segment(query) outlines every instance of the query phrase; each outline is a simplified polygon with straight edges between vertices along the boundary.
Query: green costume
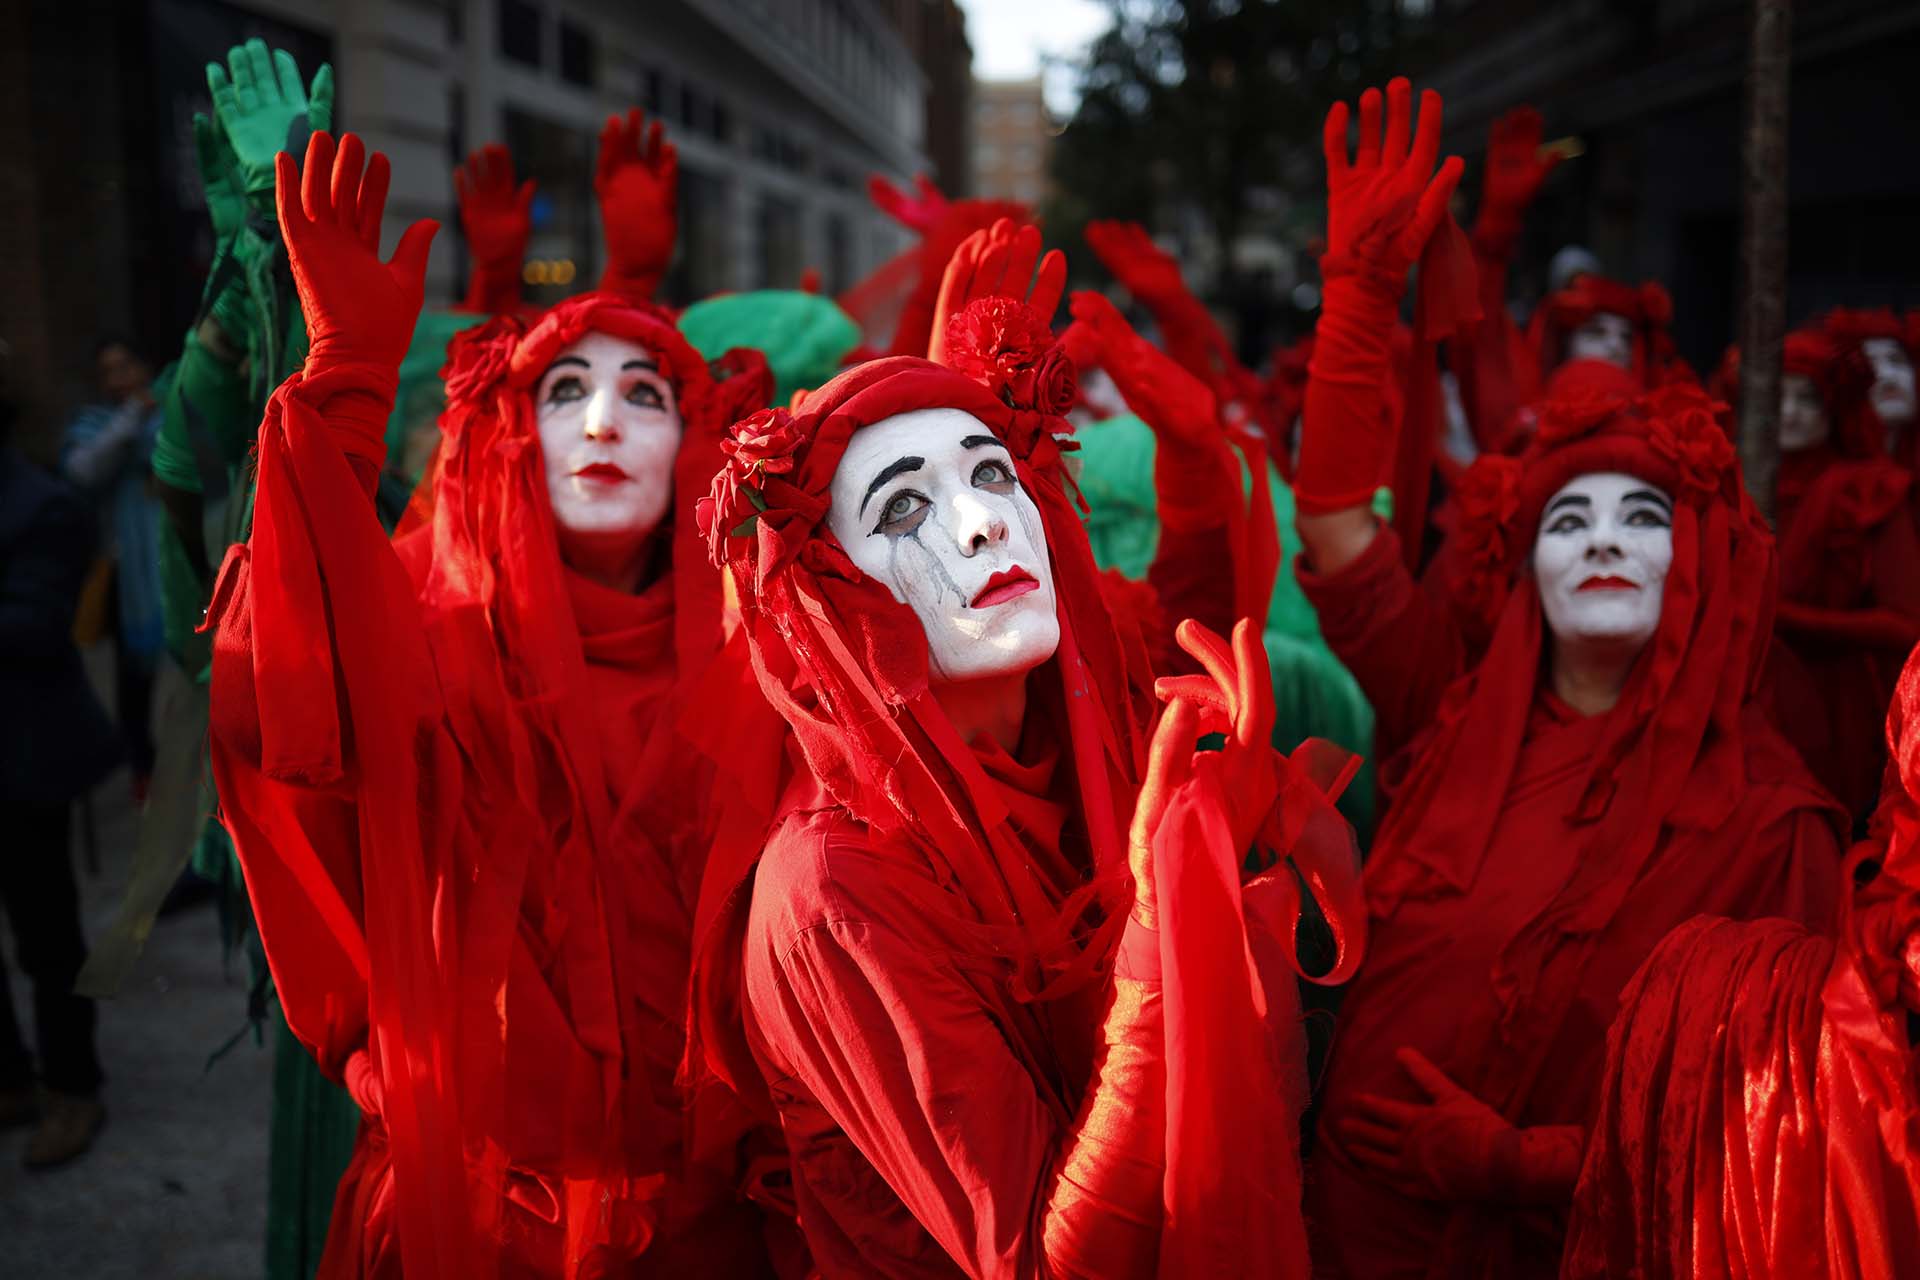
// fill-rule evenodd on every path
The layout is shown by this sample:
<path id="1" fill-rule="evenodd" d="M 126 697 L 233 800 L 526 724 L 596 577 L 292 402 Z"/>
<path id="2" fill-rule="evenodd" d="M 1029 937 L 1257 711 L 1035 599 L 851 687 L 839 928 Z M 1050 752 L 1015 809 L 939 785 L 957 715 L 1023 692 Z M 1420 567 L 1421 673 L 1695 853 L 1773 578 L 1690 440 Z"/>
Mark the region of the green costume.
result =
<path id="1" fill-rule="evenodd" d="M 801 291 L 765 290 L 723 295 L 697 302 L 683 311 L 678 325 L 685 338 L 708 360 L 716 359 L 731 347 L 758 349 L 766 358 L 775 378 L 775 405 L 788 405 L 795 390 L 818 388 L 839 372 L 843 359 L 860 342 L 861 330 L 831 299 Z"/>
<path id="2" fill-rule="evenodd" d="M 1300 551 L 1291 491 L 1269 463 L 1266 478 L 1272 492 L 1283 557 L 1264 627 L 1277 711 L 1274 746 L 1288 752 L 1308 737 L 1321 737 L 1363 755 L 1371 750 L 1373 713 L 1352 676 L 1335 658 L 1320 635 L 1316 615 L 1288 568 Z M 1086 522 L 1096 562 L 1102 568 L 1115 568 L 1130 579 L 1145 580 L 1158 544 L 1159 528 L 1153 476 L 1156 441 L 1151 427 L 1134 415 L 1122 415 L 1078 430 L 1079 485 L 1091 511 Z M 1365 764 L 1339 804 L 1360 832 L 1368 831 L 1373 809 L 1373 771 Z"/>

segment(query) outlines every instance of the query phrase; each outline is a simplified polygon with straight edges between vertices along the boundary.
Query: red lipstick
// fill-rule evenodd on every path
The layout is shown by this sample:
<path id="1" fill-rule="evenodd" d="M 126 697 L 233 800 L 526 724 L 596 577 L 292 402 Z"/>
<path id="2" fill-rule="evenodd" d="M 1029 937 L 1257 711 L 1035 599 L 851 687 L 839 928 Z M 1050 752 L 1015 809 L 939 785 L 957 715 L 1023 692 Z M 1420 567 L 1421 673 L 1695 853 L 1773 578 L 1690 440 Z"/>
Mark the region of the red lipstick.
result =
<path id="1" fill-rule="evenodd" d="M 623 481 L 630 478 L 626 472 L 615 464 L 603 461 L 589 464 L 578 469 L 573 473 L 576 477 L 609 482 Z"/>
<path id="2" fill-rule="evenodd" d="M 1589 578 L 1580 583 L 1576 590 L 1581 592 L 1592 591 L 1637 591 L 1640 585 L 1619 576 L 1603 575 Z"/>
<path id="3" fill-rule="evenodd" d="M 1039 584 L 1032 574 L 1019 565 L 1014 565 L 1009 569 L 994 573 L 972 601 L 970 607 L 977 609 L 993 607 L 1038 589 Z"/>

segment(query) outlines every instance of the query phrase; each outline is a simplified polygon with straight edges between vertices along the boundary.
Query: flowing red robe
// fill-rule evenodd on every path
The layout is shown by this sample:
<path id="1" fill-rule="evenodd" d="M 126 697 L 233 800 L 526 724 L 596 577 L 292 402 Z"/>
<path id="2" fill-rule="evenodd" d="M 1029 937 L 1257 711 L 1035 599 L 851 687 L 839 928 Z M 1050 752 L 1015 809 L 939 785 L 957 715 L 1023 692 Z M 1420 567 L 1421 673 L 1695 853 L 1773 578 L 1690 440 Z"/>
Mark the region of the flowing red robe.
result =
<path id="1" fill-rule="evenodd" d="M 905 843 L 880 841 L 804 774 L 790 788 L 754 880 L 744 937 L 747 1038 L 780 1117 L 792 1157 L 796 1200 L 816 1265 L 823 1276 L 1037 1277 L 1057 1274 L 1042 1242 L 1056 1162 L 1089 1082 L 1106 983 L 1057 1001 L 1017 1000 L 1005 966 L 979 952 L 971 908 Z M 973 750 L 1041 862 L 1083 857 L 1054 747 L 1033 748 L 1031 765 L 983 741 Z M 1265 1088 L 1297 1118 L 1306 1094 L 1297 991 L 1276 933 L 1258 924 L 1272 894 L 1250 886 L 1246 899 L 1254 957 L 1264 976 L 1271 1070 L 1258 1072 Z M 1069 1274 L 1153 1276 L 1159 1223 L 1140 1223 L 1141 1249 L 1125 1224 L 1110 1222 L 1098 1229 L 1111 1253 Z M 1160 1069 L 1187 1084 L 1165 1086 L 1169 1097 L 1219 1098 L 1215 1081 L 1242 1079 L 1240 1063 L 1207 1069 L 1205 1056 L 1174 1051 L 1178 1010 L 1168 1009 L 1168 1057 Z M 1297 1172 L 1276 1168 L 1270 1175 L 1275 1198 L 1297 1186 Z M 1159 1183 L 1158 1163 L 1143 1161 L 1133 1175 Z M 1099 1218 L 1114 1206 L 1088 1202 L 1076 1210 Z"/>
<path id="2" fill-rule="evenodd" d="M 427 1238 L 443 1271 L 498 1264 L 501 1275 L 661 1274 L 759 1275 L 767 1268 L 755 1212 L 736 1191 L 734 1146 L 746 1128 L 711 1095 L 690 1108 L 674 1082 L 682 1048 L 691 912 L 706 844 L 708 778 L 677 737 L 671 576 L 633 597 L 598 587 L 554 564 L 540 642 L 569 677 L 558 694 L 519 686 L 495 656 L 496 616 L 461 594 L 462 584 L 491 569 L 436 559 L 434 524 L 389 544 L 351 452 L 351 428 L 336 429 L 315 409 L 352 371 L 317 391 L 294 380 L 276 396 L 263 429 L 254 539 L 225 565 L 210 614 L 217 623 L 212 739 L 215 774 L 288 1025 L 336 1079 L 353 1051 L 368 1046 L 387 1083 L 381 1115 L 368 1116 L 340 1192 L 321 1274 L 394 1276 Z M 384 1040 L 370 993 L 405 1030 Z M 395 1158 L 413 1161 L 415 1182 L 396 1183 Z"/>
<path id="3" fill-rule="evenodd" d="M 1920 1267 L 1920 1068 L 1904 1011 L 1876 999 L 1846 949 L 1782 920 L 1742 923 L 1704 917 L 1682 926 L 1655 952 L 1625 993 L 1609 1046 L 1606 1078 L 1575 1203 L 1562 1274 L 1570 1280 L 1632 1276 L 1648 1280 L 1898 1280 Z"/>
<path id="4" fill-rule="evenodd" d="M 1561 936 L 1538 966 L 1534 985 L 1503 1001 L 1510 946 L 1550 910 L 1574 878 L 1582 833 L 1571 819 L 1607 718 L 1578 716 L 1542 689 L 1536 694 L 1479 875 L 1464 892 L 1411 897 L 1371 912 L 1368 957 L 1343 1002 L 1307 1195 L 1319 1273 L 1357 1278 L 1531 1275 L 1551 1270 L 1560 1253 L 1561 1212 L 1488 1205 L 1440 1205 L 1410 1200 L 1381 1183 L 1342 1150 L 1338 1122 L 1358 1093 L 1425 1102 L 1392 1057 L 1408 1044 L 1519 1126 L 1583 1123 L 1599 1079 L 1605 1034 L 1622 988 L 1647 954 L 1673 926 L 1702 911 L 1827 922 L 1838 891 L 1839 857 L 1832 812 L 1789 748 L 1751 704 L 1745 718 L 1747 791 L 1728 825 L 1672 827 L 1606 926 L 1584 944 Z M 1469 655 L 1448 608 L 1411 582 L 1391 536 L 1383 532 L 1361 558 L 1336 575 L 1300 574 L 1331 648 L 1351 669 L 1376 707 L 1382 755 L 1416 740 Z M 1367 878 L 1394 851 L 1375 845 Z"/>

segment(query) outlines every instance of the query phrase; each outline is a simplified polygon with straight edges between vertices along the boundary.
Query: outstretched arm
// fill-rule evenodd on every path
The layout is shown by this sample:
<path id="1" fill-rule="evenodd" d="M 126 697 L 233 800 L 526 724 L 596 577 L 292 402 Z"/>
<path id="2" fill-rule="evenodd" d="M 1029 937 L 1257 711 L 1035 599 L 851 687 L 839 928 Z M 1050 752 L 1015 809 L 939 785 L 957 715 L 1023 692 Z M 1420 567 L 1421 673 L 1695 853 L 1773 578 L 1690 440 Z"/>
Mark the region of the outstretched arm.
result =
<path id="1" fill-rule="evenodd" d="M 521 271 L 531 227 L 530 209 L 535 189 L 531 178 L 515 186 L 513 160 L 504 145 L 492 144 L 473 151 L 453 173 L 462 226 L 470 256 L 470 279 L 463 309 L 488 315 L 512 314 L 521 306 Z"/>

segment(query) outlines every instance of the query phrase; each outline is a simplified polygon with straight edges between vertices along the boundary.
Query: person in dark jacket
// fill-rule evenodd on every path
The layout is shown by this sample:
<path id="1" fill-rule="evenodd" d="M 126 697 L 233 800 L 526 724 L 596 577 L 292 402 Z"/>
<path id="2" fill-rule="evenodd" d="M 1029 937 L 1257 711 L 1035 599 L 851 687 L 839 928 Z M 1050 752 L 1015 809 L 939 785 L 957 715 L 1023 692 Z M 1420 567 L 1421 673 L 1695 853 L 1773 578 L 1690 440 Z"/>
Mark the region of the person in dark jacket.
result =
<path id="1" fill-rule="evenodd" d="M 95 1003 L 72 992 L 87 953 L 69 839 L 71 803 L 112 769 L 120 756 L 120 738 L 89 684 L 71 634 L 76 601 L 97 544 L 97 521 L 83 500 L 53 475 L 32 464 L 7 440 L 10 408 L 0 403 L 0 829 L 8 833 L 0 859 L 0 892 L 16 944 L 18 963 L 31 979 L 41 1095 L 36 1097 L 34 1064 L 13 1009 L 4 959 L 0 957 L 0 1128 L 39 1121 L 24 1154 L 28 1168 L 49 1168 L 85 1153 L 105 1119 L 99 1095 L 102 1076 L 94 1045 Z"/>

